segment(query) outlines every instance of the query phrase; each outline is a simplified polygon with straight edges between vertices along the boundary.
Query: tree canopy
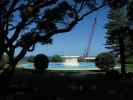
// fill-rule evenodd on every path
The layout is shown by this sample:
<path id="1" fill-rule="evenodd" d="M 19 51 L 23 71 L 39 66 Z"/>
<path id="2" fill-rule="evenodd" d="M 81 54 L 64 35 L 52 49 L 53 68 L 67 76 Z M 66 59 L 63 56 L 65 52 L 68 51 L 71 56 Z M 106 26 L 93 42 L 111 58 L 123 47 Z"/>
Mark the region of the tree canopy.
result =
<path id="1" fill-rule="evenodd" d="M 114 57 L 111 53 L 107 52 L 102 52 L 104 53 L 100 53 L 96 58 L 95 61 L 96 66 L 101 69 L 101 70 L 106 71 L 113 69 L 114 66 L 115 68 L 115 64 L 116 62 Z"/>
<path id="2" fill-rule="evenodd" d="M 111 9 L 108 15 L 108 23 L 106 25 L 107 30 L 106 35 L 106 47 L 110 49 L 111 49 L 111 50 L 113 53 L 114 54 L 117 56 L 121 55 L 120 54 L 120 50 L 119 37 L 121 36 L 124 42 L 125 48 L 125 52 L 124 52 L 126 57 L 132 56 L 133 55 L 132 48 L 133 50 L 133 46 L 132 42 L 133 44 L 131 37 L 132 39 L 131 33 L 132 33 L 129 27 L 130 27 L 129 23 L 131 23 L 131 20 L 129 19 L 133 18 L 129 15 L 129 13 L 131 9 L 131 7 L 129 10 L 129 8 L 131 4 L 131 2 L 128 2 L 128 4 L 120 8 L 115 9 Z"/>
<path id="3" fill-rule="evenodd" d="M 133 32 L 133 19 L 131 18 L 133 18 L 132 14 L 133 16 L 132 9 L 133 11 L 132 3 L 133 5 L 133 0 L 120 0 L 121 2 L 117 3 L 120 5 L 113 5 L 111 8 L 111 10 L 108 16 L 109 21 L 106 26 L 107 30 L 106 35 L 107 40 L 106 42 L 107 48 L 112 49 L 113 53 L 117 56 L 120 56 L 121 70 L 124 77 L 126 73 L 125 65 L 126 61 L 126 58 L 132 57 L 133 53 L 132 51 L 133 45 L 133 35 L 131 35 Z M 119 1 L 117 0 L 111 0 L 114 1 Z M 128 58 L 127 61 L 129 61 Z"/>
<path id="4" fill-rule="evenodd" d="M 56 55 L 52 56 L 50 61 L 53 62 L 62 62 L 63 60 L 63 58 L 59 55 Z"/>

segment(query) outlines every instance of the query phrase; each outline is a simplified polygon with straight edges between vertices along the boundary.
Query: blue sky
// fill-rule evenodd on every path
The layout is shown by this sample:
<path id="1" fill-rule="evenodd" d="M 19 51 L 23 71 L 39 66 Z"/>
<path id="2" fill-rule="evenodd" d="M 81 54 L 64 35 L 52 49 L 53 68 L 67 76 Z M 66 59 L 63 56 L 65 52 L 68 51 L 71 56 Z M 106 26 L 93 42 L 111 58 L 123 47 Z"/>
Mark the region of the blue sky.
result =
<path id="1" fill-rule="evenodd" d="M 104 44 L 105 44 L 105 33 L 106 31 L 104 27 L 107 22 L 107 17 L 108 9 L 106 8 L 104 8 L 88 16 L 83 20 L 76 25 L 70 32 L 60 34 L 53 36 L 53 44 L 51 45 L 42 45 L 38 44 L 37 43 L 36 48 L 33 52 L 29 52 L 28 51 L 27 56 L 34 55 L 41 53 L 45 54 L 49 56 L 56 55 L 54 54 L 65 55 L 83 55 L 85 48 L 87 48 L 89 36 L 89 34 L 91 30 L 92 24 L 96 15 L 97 15 L 97 23 L 96 28 L 94 34 L 94 35 L 91 46 L 90 56 L 95 56 L 100 53 L 106 51 Z"/>

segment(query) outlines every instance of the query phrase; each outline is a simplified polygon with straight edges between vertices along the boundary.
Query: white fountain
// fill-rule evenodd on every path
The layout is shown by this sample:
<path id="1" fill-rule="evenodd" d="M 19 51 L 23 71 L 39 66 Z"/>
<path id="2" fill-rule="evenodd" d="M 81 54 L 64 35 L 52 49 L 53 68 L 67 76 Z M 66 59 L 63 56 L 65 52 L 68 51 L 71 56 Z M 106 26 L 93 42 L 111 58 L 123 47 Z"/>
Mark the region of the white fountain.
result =
<path id="1" fill-rule="evenodd" d="M 64 60 L 64 63 L 63 63 L 65 67 L 66 68 L 70 68 L 70 69 L 74 68 L 78 68 L 79 67 L 78 56 L 63 56 Z"/>

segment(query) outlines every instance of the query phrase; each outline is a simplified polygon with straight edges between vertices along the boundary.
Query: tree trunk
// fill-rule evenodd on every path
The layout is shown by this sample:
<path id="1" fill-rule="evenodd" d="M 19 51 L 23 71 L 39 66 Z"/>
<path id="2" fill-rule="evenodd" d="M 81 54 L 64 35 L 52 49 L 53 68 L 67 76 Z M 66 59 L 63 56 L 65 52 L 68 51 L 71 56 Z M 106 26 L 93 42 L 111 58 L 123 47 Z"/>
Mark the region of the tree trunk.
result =
<path id="1" fill-rule="evenodd" d="M 13 77 L 15 70 L 16 66 L 17 65 L 14 64 L 10 65 L 11 69 L 8 74 L 9 78 L 12 77 Z"/>
<path id="2" fill-rule="evenodd" d="M 9 70 L 7 74 L 7 78 L 9 78 L 13 77 L 15 71 L 16 65 L 16 64 L 13 57 L 10 56 L 9 59 Z"/>
<path id="3" fill-rule="evenodd" d="M 122 36 L 120 34 L 119 38 L 119 42 L 120 50 L 120 58 L 121 68 L 121 72 L 124 77 L 126 73 L 126 69 L 125 66 L 126 68 L 125 63 L 125 53 L 124 55 L 125 50 L 125 46 L 124 41 Z"/>

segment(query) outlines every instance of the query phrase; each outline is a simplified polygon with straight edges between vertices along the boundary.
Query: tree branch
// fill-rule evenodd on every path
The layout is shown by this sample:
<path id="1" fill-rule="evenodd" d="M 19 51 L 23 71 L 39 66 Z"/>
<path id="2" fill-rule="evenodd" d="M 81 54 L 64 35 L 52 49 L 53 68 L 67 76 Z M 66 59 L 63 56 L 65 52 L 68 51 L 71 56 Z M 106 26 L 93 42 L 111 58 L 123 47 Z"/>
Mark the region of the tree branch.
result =
<path id="1" fill-rule="evenodd" d="M 56 30 L 51 33 L 45 35 L 45 36 L 38 38 L 38 41 L 43 40 L 45 41 L 43 42 L 47 42 L 47 40 L 51 37 L 56 34 L 67 32 L 71 30 L 78 22 L 78 19 L 75 20 L 69 24 L 69 27 L 62 29 Z"/>
<path id="2" fill-rule="evenodd" d="M 10 17 L 13 12 L 14 7 L 15 7 L 18 2 L 18 0 L 12 0 L 14 1 L 9 1 L 13 3 L 11 5 L 8 10 L 7 12 L 6 10 L 5 20 L 6 18 L 6 26 L 5 24 L 6 28 L 5 31 L 6 29 L 6 36 L 8 33 L 9 20 Z"/>
<path id="3" fill-rule="evenodd" d="M 78 15 L 76 15 L 75 20 L 71 22 L 67 28 L 61 29 L 56 30 L 51 33 L 45 35 L 45 36 L 38 40 L 38 41 L 42 39 L 44 40 L 44 43 L 46 41 L 51 37 L 56 34 L 67 32 L 71 30 L 75 25 L 85 17 L 90 14 L 97 10 L 98 10 L 106 5 L 105 4 L 104 2 L 102 5 L 88 12 L 79 18 L 78 19 Z M 75 11 L 74 9 L 74 13 L 77 13 Z"/>
<path id="4" fill-rule="evenodd" d="M 36 7 L 40 8 L 50 6 L 56 3 L 57 2 L 59 1 L 57 0 L 50 0 L 52 1 L 48 1 L 44 3 L 44 2 L 41 3 L 36 5 Z M 21 9 L 22 8 L 28 7 L 30 5 L 21 5 L 21 6 L 14 9 L 13 11 L 16 11 Z"/>
<path id="5" fill-rule="evenodd" d="M 101 6 L 97 7 L 90 11 L 86 13 L 79 18 L 79 20 L 81 20 L 88 15 L 95 11 L 99 10 L 99 9 L 104 7 L 106 4 L 104 2 Z"/>
<path id="6" fill-rule="evenodd" d="M 57 4 L 55 3 L 59 1 L 57 0 L 51 0 L 49 1 L 48 1 L 44 3 L 42 3 L 39 5 L 37 6 L 40 8 L 53 5 L 53 4 Z"/>
<path id="7" fill-rule="evenodd" d="M 80 7 L 78 11 L 79 12 L 83 9 L 84 1 L 82 1 L 80 5 Z"/>
<path id="8" fill-rule="evenodd" d="M 27 51 L 26 49 L 22 49 L 20 53 L 15 57 L 15 63 L 17 64 L 25 55 Z"/>
<path id="9" fill-rule="evenodd" d="M 31 21 L 25 25 L 25 22 L 27 22 L 23 20 L 25 20 L 23 17 L 22 21 L 23 22 L 21 22 L 16 26 L 16 30 L 14 34 L 10 40 L 9 39 L 9 43 L 13 43 L 18 37 L 20 32 L 25 26 L 30 24 L 32 21 Z M 56 3 L 58 0 L 52 0 L 50 1 L 49 1 L 45 3 L 41 3 L 40 5 L 37 5 L 35 6 L 40 8 L 45 6 L 45 7 Z M 13 29 L 13 28 L 12 27 L 12 29 Z"/>
<path id="10" fill-rule="evenodd" d="M 18 38 L 20 32 L 25 26 L 24 27 L 25 21 L 23 21 L 19 23 L 16 27 L 16 32 L 15 30 L 14 34 L 8 42 L 11 44 Z"/>

